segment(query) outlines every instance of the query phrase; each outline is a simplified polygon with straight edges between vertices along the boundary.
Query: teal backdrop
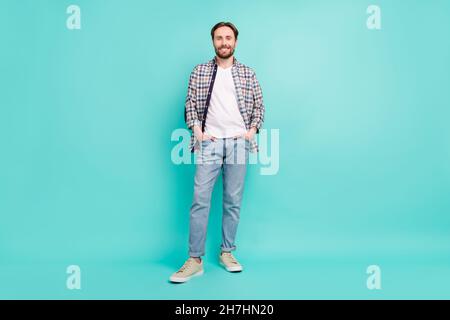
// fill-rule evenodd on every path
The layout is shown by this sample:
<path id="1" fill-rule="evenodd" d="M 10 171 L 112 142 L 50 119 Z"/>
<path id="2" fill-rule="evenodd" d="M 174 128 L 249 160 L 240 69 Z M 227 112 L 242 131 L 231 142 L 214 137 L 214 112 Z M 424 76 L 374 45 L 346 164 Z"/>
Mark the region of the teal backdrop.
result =
<path id="1" fill-rule="evenodd" d="M 325 1 L 231 1 L 0 0 L 0 298 L 87 299 L 95 298 L 116 299 L 251 299 L 355 298 L 370 299 L 417 298 L 450 298 L 450 2 L 446 0 L 420 1 L 355 0 Z M 236 58 L 254 69 L 262 87 L 266 109 L 264 129 L 279 131 L 279 171 L 273 175 L 261 175 L 261 163 L 249 166 L 235 254 L 244 266 L 244 273 L 227 274 L 216 261 L 221 238 L 221 180 L 216 184 L 209 222 L 204 275 L 180 286 L 169 283 L 167 278 L 182 265 L 187 256 L 189 212 L 193 191 L 194 164 L 174 164 L 170 155 L 177 142 L 170 139 L 174 130 L 185 127 L 183 114 L 188 78 L 194 66 L 214 57 L 210 28 L 219 21 L 233 21 L 240 31 Z M 81 268 L 81 290 L 70 290 L 66 287 L 67 267 L 74 264 Z M 373 30 L 366 27 L 368 5 L 378 5 L 381 10 L 381 29 Z M 74 3 L 81 9 L 81 29 L 67 29 L 68 7 Z M 381 289 L 369 291 L 367 267 L 375 265 L 381 269 Z"/>

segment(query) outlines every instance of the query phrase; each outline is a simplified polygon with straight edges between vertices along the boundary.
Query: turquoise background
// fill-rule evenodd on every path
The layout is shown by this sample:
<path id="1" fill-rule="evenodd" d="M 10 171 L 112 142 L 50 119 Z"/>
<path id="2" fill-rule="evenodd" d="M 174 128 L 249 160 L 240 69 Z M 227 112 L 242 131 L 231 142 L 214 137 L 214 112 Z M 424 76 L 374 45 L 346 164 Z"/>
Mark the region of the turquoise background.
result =
<path id="1" fill-rule="evenodd" d="M 450 298 L 450 63 L 450 1 L 348 1 L 198 1 L 40 0 L 0 0 L 0 298 L 87 299 L 91 298 L 184 299 L 257 299 L 350 298 L 373 299 L 410 298 Z M 209 34 L 211 26 L 222 20 L 234 22 L 240 31 L 236 58 L 254 69 L 262 86 L 266 108 L 265 129 L 280 129 L 280 167 L 277 175 L 260 176 L 260 164 L 249 167 L 235 252 L 245 269 L 241 274 L 228 274 L 216 263 L 221 237 L 221 180 L 216 184 L 209 224 L 204 276 L 182 285 L 168 284 L 168 277 L 181 266 L 187 256 L 189 209 L 192 200 L 194 165 L 176 165 L 171 162 L 171 132 L 184 127 L 183 110 L 189 74 L 194 66 L 215 56 Z M 82 290 L 66 290 L 66 266 L 78 264 L 82 271 Z M 366 289 L 366 267 L 379 264 L 382 272 L 382 290 Z M 371 3 L 381 6 L 382 30 L 366 29 L 367 8 Z M 67 7 L 72 3 L 81 7 L 81 30 L 66 29 Z"/>

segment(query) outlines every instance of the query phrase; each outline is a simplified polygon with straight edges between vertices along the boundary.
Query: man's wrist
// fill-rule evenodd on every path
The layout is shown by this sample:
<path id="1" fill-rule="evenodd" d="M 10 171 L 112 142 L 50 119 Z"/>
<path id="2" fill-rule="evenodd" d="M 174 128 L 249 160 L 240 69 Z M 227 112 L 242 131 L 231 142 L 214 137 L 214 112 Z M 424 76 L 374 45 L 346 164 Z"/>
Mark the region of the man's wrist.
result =
<path id="1" fill-rule="evenodd" d="M 194 134 L 197 139 L 201 140 L 202 136 L 203 136 L 203 132 L 202 132 L 200 127 L 198 125 L 194 125 L 193 128 Z"/>

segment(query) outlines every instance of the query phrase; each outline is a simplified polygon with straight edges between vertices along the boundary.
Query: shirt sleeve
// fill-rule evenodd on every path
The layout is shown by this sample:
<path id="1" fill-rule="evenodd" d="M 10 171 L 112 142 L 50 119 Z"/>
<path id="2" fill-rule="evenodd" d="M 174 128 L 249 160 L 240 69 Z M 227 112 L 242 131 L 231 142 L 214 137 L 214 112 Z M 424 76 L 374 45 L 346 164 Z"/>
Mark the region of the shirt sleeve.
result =
<path id="1" fill-rule="evenodd" d="M 265 107 L 264 105 L 262 91 L 259 83 L 256 77 L 256 73 L 253 73 L 252 80 L 253 102 L 253 107 L 251 117 L 251 123 L 250 127 L 256 127 L 257 131 L 256 133 L 259 133 L 259 129 L 260 129 L 263 123 L 264 119 Z"/>
<path id="2" fill-rule="evenodd" d="M 194 125 L 202 126 L 198 118 L 197 105 L 196 97 L 197 75 L 197 67 L 195 67 L 191 73 L 189 80 L 187 96 L 186 95 L 185 105 L 184 116 L 187 127 L 192 130 Z"/>

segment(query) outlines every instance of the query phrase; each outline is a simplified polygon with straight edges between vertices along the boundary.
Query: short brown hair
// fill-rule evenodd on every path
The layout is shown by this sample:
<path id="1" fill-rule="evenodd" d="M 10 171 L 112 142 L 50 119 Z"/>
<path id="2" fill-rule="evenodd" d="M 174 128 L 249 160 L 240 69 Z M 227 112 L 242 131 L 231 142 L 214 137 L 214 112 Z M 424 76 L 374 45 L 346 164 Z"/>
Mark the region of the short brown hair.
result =
<path id="1" fill-rule="evenodd" d="M 211 36 L 213 40 L 214 38 L 214 34 L 215 30 L 221 27 L 226 26 L 232 29 L 233 32 L 235 36 L 235 39 L 239 38 L 238 37 L 238 30 L 233 23 L 229 22 L 220 22 L 213 26 L 213 27 L 211 30 Z"/>

